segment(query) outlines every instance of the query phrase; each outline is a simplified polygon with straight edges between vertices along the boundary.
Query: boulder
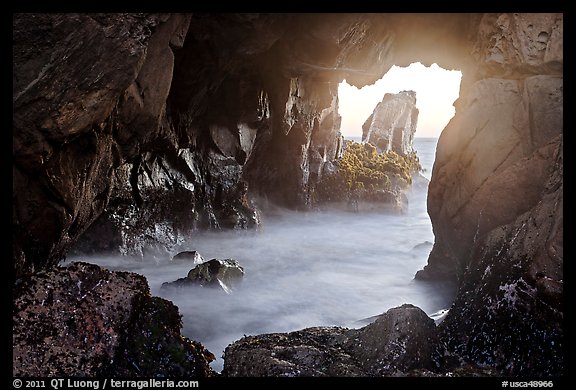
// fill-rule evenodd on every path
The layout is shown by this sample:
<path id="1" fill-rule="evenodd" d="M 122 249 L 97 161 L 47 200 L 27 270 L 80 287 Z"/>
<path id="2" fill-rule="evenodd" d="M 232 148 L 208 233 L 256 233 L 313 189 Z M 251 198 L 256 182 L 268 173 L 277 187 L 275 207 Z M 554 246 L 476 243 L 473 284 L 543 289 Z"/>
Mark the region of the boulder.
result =
<path id="1" fill-rule="evenodd" d="M 438 351 L 438 334 L 434 321 L 419 308 L 409 304 L 405 304 L 399 307 L 390 309 L 371 324 L 357 331 L 350 331 L 348 335 L 350 339 L 346 344 L 352 355 L 356 357 L 366 372 L 372 376 L 385 376 L 401 372 L 406 372 L 415 369 L 437 370 L 440 366 L 440 360 L 441 356 Z"/>
<path id="2" fill-rule="evenodd" d="M 231 293 L 232 289 L 241 283 L 244 275 L 244 271 L 237 261 L 232 259 L 213 259 L 200 264 L 190 270 L 187 276 L 170 283 L 166 282 L 162 284 L 161 288 L 193 286 L 192 285 L 203 287 L 219 287 L 227 293 Z"/>
<path id="3" fill-rule="evenodd" d="M 191 262 L 196 265 L 203 263 L 204 263 L 204 259 L 200 254 L 199 252 L 195 251 L 182 251 L 172 257 L 171 261 L 176 262 Z"/>
<path id="4" fill-rule="evenodd" d="M 166 300 L 151 296 L 145 277 L 127 272 L 112 272 L 92 264 L 74 263 L 68 267 L 60 267 L 38 273 L 31 277 L 20 280 L 15 289 L 13 316 L 13 376 L 55 377 L 78 376 L 87 377 L 108 376 L 131 377 L 210 376 L 215 374 L 208 365 L 215 357 L 199 343 L 180 336 L 181 317 L 176 306 Z"/>
<path id="5" fill-rule="evenodd" d="M 439 348 L 437 329 L 433 321 L 420 309 L 410 304 L 388 310 L 373 323 L 358 330 L 352 330 L 336 327 L 316 327 L 288 333 L 278 333 L 244 337 L 225 348 L 223 376 L 377 376 L 406 375 L 415 370 L 424 370 L 428 373 L 432 373 L 440 368 L 443 350 Z"/>

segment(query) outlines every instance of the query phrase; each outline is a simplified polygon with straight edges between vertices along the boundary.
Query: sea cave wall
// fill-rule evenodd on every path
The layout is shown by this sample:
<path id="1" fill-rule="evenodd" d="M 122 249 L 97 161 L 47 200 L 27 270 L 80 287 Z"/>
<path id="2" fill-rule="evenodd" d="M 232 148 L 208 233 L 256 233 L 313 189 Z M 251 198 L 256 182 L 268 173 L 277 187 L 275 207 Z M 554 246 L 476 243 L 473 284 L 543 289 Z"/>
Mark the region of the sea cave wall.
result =
<path id="1" fill-rule="evenodd" d="M 116 250 L 126 254 L 164 253 L 197 229 L 251 228 L 260 224 L 258 210 L 272 204 L 293 208 L 308 208 L 315 181 L 320 179 L 323 163 L 337 156 L 340 141 L 337 88 L 342 79 L 358 87 L 376 82 L 393 64 L 404 66 L 417 61 L 463 71 L 463 78 L 455 116 L 440 137 L 427 203 L 436 239 L 428 264 L 417 278 L 457 280 L 461 289 L 446 322 L 445 341 L 469 362 L 509 367 L 507 373 L 558 373 L 562 362 L 549 369 L 552 359 L 562 345 L 562 144 L 563 16 L 557 14 L 14 14 L 13 19 L 13 267 L 17 280 L 56 266 L 73 247 L 86 251 Z M 482 353 L 497 341 L 473 340 L 466 335 L 476 326 L 464 312 L 485 304 L 489 296 L 497 307 L 479 322 L 507 340 L 497 352 Z M 513 335 L 518 329 L 504 327 L 502 320 L 513 311 L 525 322 L 548 316 L 525 330 L 526 340 Z M 518 344 L 544 334 L 552 337 L 518 353 Z M 513 356 L 531 356 L 532 365 L 512 364 Z"/>
<path id="2" fill-rule="evenodd" d="M 305 208 L 310 202 L 310 190 L 323 163 L 335 157 L 339 147 L 338 83 L 344 79 L 359 87 L 375 82 L 394 64 L 407 65 L 413 61 L 436 61 L 449 68 L 459 65 L 453 60 L 462 56 L 462 45 L 455 42 L 456 31 L 467 27 L 477 16 L 357 14 L 193 14 L 16 14 L 13 19 L 14 48 L 13 63 L 13 254 L 16 276 L 59 263 L 72 246 L 99 251 L 113 249 L 136 254 L 172 247 L 197 228 L 247 228 L 258 225 L 257 207 L 270 203 L 293 208 Z M 417 35 L 415 39 L 401 39 L 402 33 L 417 27 L 434 27 L 434 33 Z M 435 60 L 428 43 L 436 41 L 443 58 Z"/>

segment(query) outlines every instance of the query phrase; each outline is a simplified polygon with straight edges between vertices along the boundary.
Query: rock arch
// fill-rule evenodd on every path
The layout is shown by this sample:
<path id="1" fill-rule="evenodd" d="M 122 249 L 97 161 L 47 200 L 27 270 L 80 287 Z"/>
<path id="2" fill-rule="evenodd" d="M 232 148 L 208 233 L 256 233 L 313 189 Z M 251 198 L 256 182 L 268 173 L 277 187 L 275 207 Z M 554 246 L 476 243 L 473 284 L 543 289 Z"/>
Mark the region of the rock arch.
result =
<path id="1" fill-rule="evenodd" d="M 525 366 L 512 365 L 510 373 L 557 371 L 549 363 L 561 344 L 562 248 L 563 14 L 172 14 L 16 14 L 13 19 L 13 263 L 17 277 L 56 264 L 80 237 L 98 239 L 86 245 L 101 248 L 104 243 L 128 252 L 151 250 L 144 238 L 151 235 L 163 245 L 169 245 L 197 227 L 248 227 L 258 223 L 258 216 L 248 198 L 260 197 L 291 207 L 305 207 L 311 179 L 308 166 L 316 154 L 334 156 L 338 146 L 337 84 L 344 79 L 359 87 L 376 81 L 393 65 L 406 65 L 416 61 L 462 71 L 463 77 L 456 115 L 441 135 L 427 203 L 437 239 L 428 265 L 418 277 L 458 279 L 462 289 L 455 307 L 490 305 L 482 296 L 495 300 L 494 316 L 500 319 L 507 308 L 503 302 L 522 306 L 520 320 L 536 319 L 529 335 L 548 334 L 557 346 L 537 355 L 546 357 Z M 492 341 L 468 339 L 462 309 L 446 319 L 453 346 L 463 353 L 487 347 Z M 505 366 L 520 344 L 513 341 L 490 355 L 470 355 L 471 360 Z M 477 276 L 498 269 L 499 273 L 488 284 Z M 509 300 L 512 287 L 522 299 Z M 526 357 L 535 352 L 527 347 L 520 352 Z M 494 329 L 502 325 L 497 321 L 484 326 Z M 550 324 L 536 317 L 555 318 Z"/>

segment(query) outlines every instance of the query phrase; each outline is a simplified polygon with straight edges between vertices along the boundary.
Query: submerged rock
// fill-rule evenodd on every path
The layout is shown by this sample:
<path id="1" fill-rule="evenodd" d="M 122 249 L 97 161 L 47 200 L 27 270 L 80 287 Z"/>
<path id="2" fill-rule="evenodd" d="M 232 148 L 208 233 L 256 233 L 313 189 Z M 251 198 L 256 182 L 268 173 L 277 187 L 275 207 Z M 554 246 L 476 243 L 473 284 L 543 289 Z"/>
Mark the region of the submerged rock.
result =
<path id="1" fill-rule="evenodd" d="M 162 288 L 173 287 L 180 287 L 194 285 L 205 287 L 219 287 L 227 293 L 231 292 L 233 287 L 237 286 L 242 280 L 244 275 L 244 271 L 237 261 L 232 259 L 213 259 L 198 265 L 189 271 L 187 277 L 179 279 L 173 282 L 167 282 L 162 284 Z"/>
<path id="2" fill-rule="evenodd" d="M 152 297 L 146 279 L 142 276 L 127 272 L 112 272 L 92 264 L 75 263 L 66 268 L 58 267 L 21 280 L 16 287 L 13 314 L 13 375 L 43 377 L 81 376 L 85 377 L 106 376 L 120 376 L 131 377 L 210 376 L 215 374 L 208 365 L 215 357 L 199 343 L 180 336 L 181 317 L 176 306 L 162 298 Z"/>
<path id="3" fill-rule="evenodd" d="M 223 376 L 370 376 L 405 375 L 414 370 L 424 370 L 431 372 L 438 370 L 443 352 L 438 346 L 438 333 L 433 321 L 420 309 L 410 304 L 388 310 L 369 326 L 356 330 L 334 327 L 316 327 L 288 333 L 277 333 L 245 337 L 228 346 L 225 351 Z"/>
<path id="4" fill-rule="evenodd" d="M 204 259 L 200 254 L 199 252 L 195 251 L 183 251 L 173 256 L 171 260 L 174 262 L 191 262 L 195 264 L 199 264 L 204 263 Z"/>

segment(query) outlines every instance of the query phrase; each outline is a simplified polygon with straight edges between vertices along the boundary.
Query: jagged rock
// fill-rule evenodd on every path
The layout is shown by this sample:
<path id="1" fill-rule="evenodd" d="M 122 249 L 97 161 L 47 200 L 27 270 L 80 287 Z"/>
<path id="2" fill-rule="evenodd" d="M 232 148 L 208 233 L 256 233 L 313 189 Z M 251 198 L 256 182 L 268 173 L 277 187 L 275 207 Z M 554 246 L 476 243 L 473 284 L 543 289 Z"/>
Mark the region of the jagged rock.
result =
<path id="1" fill-rule="evenodd" d="M 380 103 L 378 103 L 373 112 L 362 127 L 363 129 L 362 141 L 372 143 L 377 149 L 379 153 L 384 152 L 393 151 L 401 155 L 406 155 L 414 150 L 412 147 L 414 135 L 416 129 L 419 110 L 416 107 L 416 92 L 412 91 L 402 91 L 396 94 L 386 93 Z"/>
<path id="2" fill-rule="evenodd" d="M 201 285 L 214 285 L 223 283 L 232 286 L 240 282 L 244 275 L 244 271 L 237 261 L 232 259 L 213 259 L 205 263 L 199 265 L 192 269 L 188 274 L 187 278 Z"/>
<path id="3" fill-rule="evenodd" d="M 234 287 L 241 283 L 244 275 L 244 271 L 237 261 L 232 259 L 212 259 L 198 265 L 189 271 L 187 277 L 179 279 L 171 283 L 166 282 L 162 284 L 162 288 L 177 287 L 181 287 L 193 285 L 204 287 L 219 287 L 227 293 L 230 293 Z"/>
<path id="4" fill-rule="evenodd" d="M 143 276 L 127 272 L 111 272 L 92 264 L 75 263 L 66 268 L 55 268 L 19 281 L 14 293 L 13 328 L 13 376 L 59 377 L 70 376 L 94 377 L 99 376 L 155 377 L 178 376 L 209 376 L 214 375 L 208 364 L 215 358 L 203 346 L 180 335 L 181 319 L 177 309 L 171 302 L 150 295 L 148 284 Z"/>
<path id="5" fill-rule="evenodd" d="M 352 330 L 336 327 L 316 327 L 288 333 L 278 333 L 244 337 L 225 348 L 223 376 L 362 376 L 403 375 L 417 369 L 432 371 L 439 369 L 441 351 L 437 349 L 438 335 L 433 321 L 420 309 L 411 305 L 404 305 L 389 310 L 373 323 L 358 330 Z"/>
<path id="6" fill-rule="evenodd" d="M 406 193 L 410 188 L 412 178 L 421 168 L 418 158 L 414 151 L 405 156 L 401 156 L 394 152 L 386 152 L 378 153 L 376 147 L 369 143 L 362 144 L 351 141 L 344 142 L 342 157 L 324 165 L 327 169 L 323 173 L 323 177 L 312 189 L 312 199 L 314 205 L 324 209 L 342 209 L 355 212 L 386 212 L 401 213 L 405 211 L 408 205 L 408 198 Z"/>
<path id="7" fill-rule="evenodd" d="M 205 262 L 204 258 L 196 251 L 184 251 L 179 253 L 172 257 L 171 261 L 183 262 L 181 261 L 187 262 L 191 262 L 194 264 L 200 264 Z"/>

